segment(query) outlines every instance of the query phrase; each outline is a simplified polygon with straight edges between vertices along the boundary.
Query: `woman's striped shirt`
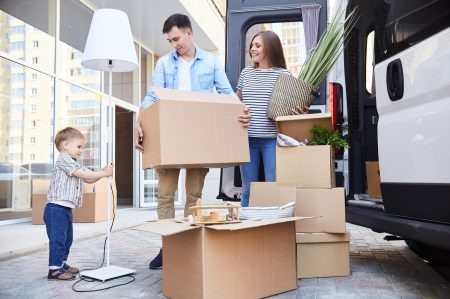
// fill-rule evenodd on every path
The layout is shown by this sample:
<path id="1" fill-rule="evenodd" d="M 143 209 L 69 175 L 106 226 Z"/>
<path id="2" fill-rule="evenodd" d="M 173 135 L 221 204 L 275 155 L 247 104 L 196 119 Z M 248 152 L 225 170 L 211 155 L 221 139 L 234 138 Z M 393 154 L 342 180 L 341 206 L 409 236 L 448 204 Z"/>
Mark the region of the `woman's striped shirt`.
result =
<path id="1" fill-rule="evenodd" d="M 260 69 L 251 67 L 247 67 L 242 70 L 237 86 L 242 92 L 242 99 L 244 103 L 249 109 L 251 117 L 248 129 L 248 133 L 249 137 L 269 138 L 276 138 L 277 130 L 275 121 L 268 118 L 266 114 L 269 100 L 275 83 L 280 73 L 291 74 L 287 69 L 281 68 Z"/>

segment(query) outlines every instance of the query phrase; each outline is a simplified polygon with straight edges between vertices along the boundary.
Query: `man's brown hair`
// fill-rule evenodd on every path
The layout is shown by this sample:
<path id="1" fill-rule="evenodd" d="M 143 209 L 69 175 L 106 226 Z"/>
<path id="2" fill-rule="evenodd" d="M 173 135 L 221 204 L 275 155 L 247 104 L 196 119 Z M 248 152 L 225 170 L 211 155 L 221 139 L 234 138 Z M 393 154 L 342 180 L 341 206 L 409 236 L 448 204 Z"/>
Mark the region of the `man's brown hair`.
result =
<path id="1" fill-rule="evenodd" d="M 262 40 L 265 54 L 268 58 L 271 67 L 277 67 L 286 69 L 287 68 L 281 42 L 277 34 L 272 31 L 261 31 L 255 35 L 252 39 L 250 43 L 249 50 L 250 58 L 251 56 L 251 51 L 253 40 L 258 36 L 260 36 Z M 259 64 L 255 62 L 253 68 L 258 68 Z"/>
<path id="2" fill-rule="evenodd" d="M 61 152 L 61 146 L 63 142 L 72 139 L 83 139 L 84 141 L 84 136 L 79 130 L 72 127 L 66 127 L 58 132 L 56 135 L 55 140 L 55 144 L 59 152 L 60 150 Z"/>

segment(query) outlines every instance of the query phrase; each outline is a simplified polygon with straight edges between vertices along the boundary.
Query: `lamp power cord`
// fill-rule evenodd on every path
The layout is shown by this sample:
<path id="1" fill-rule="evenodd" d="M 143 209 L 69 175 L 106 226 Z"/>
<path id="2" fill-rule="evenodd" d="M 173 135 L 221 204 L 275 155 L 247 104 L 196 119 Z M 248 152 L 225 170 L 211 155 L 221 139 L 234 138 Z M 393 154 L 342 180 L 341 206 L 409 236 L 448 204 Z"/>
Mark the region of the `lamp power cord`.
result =
<path id="1" fill-rule="evenodd" d="M 109 289 L 129 284 L 135 280 L 134 274 L 130 274 L 119 277 L 113 278 L 114 279 L 126 277 L 132 278 L 126 282 L 97 289 L 84 289 L 75 287 L 82 281 L 87 282 L 96 282 L 97 280 L 84 277 L 81 275 L 82 271 L 96 270 L 101 268 L 104 265 L 106 249 L 106 244 L 108 236 L 104 239 L 103 251 L 103 255 L 102 262 L 100 266 L 96 268 L 86 269 L 82 269 L 78 274 L 78 280 L 72 284 L 72 290 L 76 292 L 95 292 Z M 116 208 L 114 204 L 115 200 L 114 192 L 113 191 L 112 184 L 109 184 L 111 191 L 112 197 L 113 214 L 113 218 L 109 230 L 111 234 L 114 223 L 116 215 L 115 212 Z"/>

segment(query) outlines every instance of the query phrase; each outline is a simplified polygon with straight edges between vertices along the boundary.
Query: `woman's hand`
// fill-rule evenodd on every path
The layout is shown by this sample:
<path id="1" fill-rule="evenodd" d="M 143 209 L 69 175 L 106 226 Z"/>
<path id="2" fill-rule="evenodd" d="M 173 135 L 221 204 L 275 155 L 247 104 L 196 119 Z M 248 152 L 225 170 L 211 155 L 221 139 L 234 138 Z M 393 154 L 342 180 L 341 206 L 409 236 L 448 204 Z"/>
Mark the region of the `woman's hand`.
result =
<path id="1" fill-rule="evenodd" d="M 309 112 L 309 108 L 307 107 L 303 107 L 303 108 L 299 106 L 297 106 L 291 110 L 292 114 L 297 115 L 304 114 L 308 114 Z"/>
<path id="2" fill-rule="evenodd" d="M 243 111 L 243 114 L 238 116 L 238 120 L 244 128 L 248 127 L 251 116 L 249 112 L 248 107 L 245 107 Z"/>

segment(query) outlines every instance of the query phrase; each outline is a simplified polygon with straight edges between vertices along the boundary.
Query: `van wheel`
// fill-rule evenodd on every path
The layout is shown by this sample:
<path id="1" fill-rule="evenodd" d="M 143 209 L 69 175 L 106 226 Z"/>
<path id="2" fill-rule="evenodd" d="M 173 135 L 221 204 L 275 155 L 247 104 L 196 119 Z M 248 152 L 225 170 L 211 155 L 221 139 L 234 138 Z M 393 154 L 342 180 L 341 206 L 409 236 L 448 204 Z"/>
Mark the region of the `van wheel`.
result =
<path id="1" fill-rule="evenodd" d="M 420 257 L 425 260 L 433 264 L 446 265 L 450 265 L 450 251 L 430 246 L 420 242 L 412 240 L 404 240 L 409 248 Z"/>

